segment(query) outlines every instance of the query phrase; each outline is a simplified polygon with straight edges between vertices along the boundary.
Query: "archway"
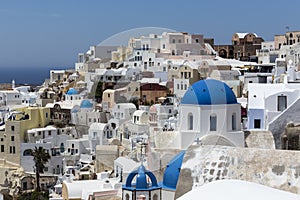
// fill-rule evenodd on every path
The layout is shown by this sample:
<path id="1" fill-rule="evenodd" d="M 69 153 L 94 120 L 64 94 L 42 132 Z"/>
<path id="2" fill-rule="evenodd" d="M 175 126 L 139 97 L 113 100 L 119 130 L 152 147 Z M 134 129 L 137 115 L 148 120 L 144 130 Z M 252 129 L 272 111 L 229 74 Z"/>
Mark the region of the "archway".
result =
<path id="1" fill-rule="evenodd" d="M 227 51 L 225 49 L 221 49 L 219 52 L 219 56 L 223 58 L 227 58 Z"/>

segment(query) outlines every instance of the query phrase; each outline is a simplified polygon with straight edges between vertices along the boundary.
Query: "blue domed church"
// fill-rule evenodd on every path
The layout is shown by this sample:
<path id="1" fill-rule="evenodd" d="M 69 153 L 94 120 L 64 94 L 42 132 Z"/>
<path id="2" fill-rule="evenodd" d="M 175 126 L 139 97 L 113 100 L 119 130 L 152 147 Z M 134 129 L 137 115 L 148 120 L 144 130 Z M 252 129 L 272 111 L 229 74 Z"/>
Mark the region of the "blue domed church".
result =
<path id="1" fill-rule="evenodd" d="M 207 79 L 205 80 L 200 80 L 189 87 L 182 99 L 179 109 L 180 120 L 179 129 L 179 143 L 181 149 L 185 149 L 195 142 L 203 144 L 212 145 L 244 146 L 244 135 L 241 129 L 241 105 L 237 102 L 236 97 L 231 88 L 223 82 L 212 79 Z"/>
<path id="2" fill-rule="evenodd" d="M 185 151 L 181 151 L 168 163 L 164 172 L 163 178 L 162 182 L 158 182 L 155 176 L 152 172 L 148 170 L 142 165 L 141 165 L 135 170 L 130 173 L 127 178 L 125 184 L 122 188 L 122 200 L 137 200 L 141 199 L 146 200 L 160 200 L 175 199 L 175 194 L 182 164 L 185 153 Z"/>

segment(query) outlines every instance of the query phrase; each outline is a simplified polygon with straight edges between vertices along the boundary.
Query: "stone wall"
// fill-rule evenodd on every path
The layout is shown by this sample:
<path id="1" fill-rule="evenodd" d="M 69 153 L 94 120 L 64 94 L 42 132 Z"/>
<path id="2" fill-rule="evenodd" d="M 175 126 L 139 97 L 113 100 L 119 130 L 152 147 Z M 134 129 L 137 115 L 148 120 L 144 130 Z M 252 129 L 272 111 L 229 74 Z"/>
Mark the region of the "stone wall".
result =
<path id="1" fill-rule="evenodd" d="M 222 179 L 235 179 L 248 181 L 257 183 L 271 187 L 299 194 L 300 192 L 300 151 L 289 151 L 270 149 L 243 148 L 219 146 L 191 146 L 186 152 L 177 188 L 176 196 L 178 197 L 195 187 L 197 187 L 209 182 Z"/>
<path id="2" fill-rule="evenodd" d="M 249 148 L 270 149 L 275 149 L 275 144 L 272 132 L 268 131 L 258 130 L 252 130 L 250 131 L 244 131 L 245 137 L 245 146 Z"/>

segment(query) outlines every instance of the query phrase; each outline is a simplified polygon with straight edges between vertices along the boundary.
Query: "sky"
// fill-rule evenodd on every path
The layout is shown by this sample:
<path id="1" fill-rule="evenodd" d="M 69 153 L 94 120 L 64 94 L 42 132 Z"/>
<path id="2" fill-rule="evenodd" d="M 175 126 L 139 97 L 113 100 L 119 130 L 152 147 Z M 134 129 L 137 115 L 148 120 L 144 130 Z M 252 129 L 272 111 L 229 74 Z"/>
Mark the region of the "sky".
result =
<path id="1" fill-rule="evenodd" d="M 230 44 L 232 35 L 236 32 L 254 32 L 268 41 L 273 39 L 274 35 L 285 33 L 287 25 L 290 30 L 300 30 L 300 0 L 271 1 L 251 0 L 246 1 L 242 0 L 186 0 L 182 1 L 154 0 L 149 1 L 135 0 L 80 0 L 28 0 L 24 1 L 10 0 L 1 2 L 0 11 L 0 69 L 9 68 L 13 71 L 17 68 L 74 68 L 78 53 L 86 52 L 90 46 L 99 44 L 100 42 L 113 35 L 133 28 L 148 27 L 162 27 L 184 32 L 203 34 L 206 37 L 215 39 L 215 44 Z M 0 72 L 0 83 L 1 81 L 1 70 Z"/>

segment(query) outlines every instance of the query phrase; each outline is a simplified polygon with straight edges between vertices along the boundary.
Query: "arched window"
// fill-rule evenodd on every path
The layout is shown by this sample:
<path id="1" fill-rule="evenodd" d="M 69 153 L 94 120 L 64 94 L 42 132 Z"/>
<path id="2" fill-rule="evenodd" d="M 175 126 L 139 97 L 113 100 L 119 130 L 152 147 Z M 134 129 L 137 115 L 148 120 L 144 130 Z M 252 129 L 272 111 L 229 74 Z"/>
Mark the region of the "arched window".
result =
<path id="1" fill-rule="evenodd" d="M 194 114 L 190 113 L 188 115 L 188 130 L 193 130 L 193 115 Z"/>
<path id="2" fill-rule="evenodd" d="M 32 156 L 32 152 L 31 149 L 26 149 L 25 151 L 24 149 L 23 156 Z"/>
<path id="3" fill-rule="evenodd" d="M 126 200 L 129 200 L 129 194 L 126 194 L 125 197 Z"/>
<path id="4" fill-rule="evenodd" d="M 65 150 L 64 143 L 61 143 L 60 146 L 60 151 L 62 154 Z"/>
<path id="5" fill-rule="evenodd" d="M 236 113 L 233 113 L 232 116 L 232 121 L 231 119 L 232 125 L 232 129 L 233 131 L 237 129 L 236 122 Z"/>
<path id="6" fill-rule="evenodd" d="M 158 195 L 156 194 L 153 195 L 153 200 L 158 200 Z"/>
<path id="7" fill-rule="evenodd" d="M 217 116 L 214 114 L 210 116 L 210 131 L 216 131 L 217 129 Z"/>

